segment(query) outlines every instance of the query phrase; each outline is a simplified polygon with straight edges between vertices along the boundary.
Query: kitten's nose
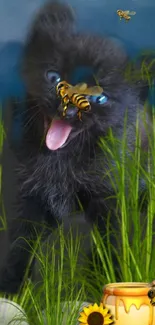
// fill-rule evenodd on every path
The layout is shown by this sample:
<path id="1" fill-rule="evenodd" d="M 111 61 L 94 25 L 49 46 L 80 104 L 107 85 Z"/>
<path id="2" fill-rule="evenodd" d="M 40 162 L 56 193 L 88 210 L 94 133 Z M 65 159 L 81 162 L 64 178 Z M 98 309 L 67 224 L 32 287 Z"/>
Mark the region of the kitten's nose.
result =
<path id="1" fill-rule="evenodd" d="M 59 114 L 60 112 L 62 116 L 63 113 L 63 116 L 67 119 L 73 118 L 77 116 L 78 111 L 77 107 L 71 104 L 66 106 L 66 110 L 60 103 L 60 106 L 58 108 Z"/>

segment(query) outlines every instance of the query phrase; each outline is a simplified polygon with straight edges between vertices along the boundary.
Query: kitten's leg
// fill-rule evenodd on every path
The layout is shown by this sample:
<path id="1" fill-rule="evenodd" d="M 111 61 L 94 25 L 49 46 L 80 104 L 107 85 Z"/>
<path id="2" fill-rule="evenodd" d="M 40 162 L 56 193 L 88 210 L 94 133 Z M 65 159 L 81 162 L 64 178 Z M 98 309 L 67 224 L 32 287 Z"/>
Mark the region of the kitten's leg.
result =
<path id="1" fill-rule="evenodd" d="M 9 294 L 13 293 L 17 293 L 23 281 L 25 272 L 29 262 L 31 256 L 30 249 L 37 237 L 36 232 L 39 233 L 41 232 L 41 227 L 40 225 L 43 218 L 42 215 L 41 208 L 39 204 L 35 199 L 31 197 L 26 197 L 28 198 L 23 199 L 19 214 L 18 213 L 18 218 L 13 221 L 11 225 L 10 229 L 8 229 L 9 235 L 9 250 L 7 255 L 6 260 L 0 272 L 0 291 Z M 29 246 L 28 240 L 30 244 Z"/>

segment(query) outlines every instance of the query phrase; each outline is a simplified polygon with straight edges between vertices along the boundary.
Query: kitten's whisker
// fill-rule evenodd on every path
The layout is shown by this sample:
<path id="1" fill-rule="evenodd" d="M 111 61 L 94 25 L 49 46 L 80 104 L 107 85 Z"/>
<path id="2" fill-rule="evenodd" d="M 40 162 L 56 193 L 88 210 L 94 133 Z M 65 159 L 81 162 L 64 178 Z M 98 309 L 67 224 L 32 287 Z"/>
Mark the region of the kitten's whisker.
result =
<path id="1" fill-rule="evenodd" d="M 33 99 L 33 100 L 28 98 L 24 98 L 19 100 L 17 100 L 13 103 L 17 104 L 28 103 L 30 102 L 31 104 L 34 100 L 35 103 L 37 101 L 39 97 L 37 98 L 38 97 L 34 98 Z"/>
<path id="2" fill-rule="evenodd" d="M 39 114 L 40 110 L 39 108 L 35 113 L 34 111 L 34 114 L 30 117 L 26 123 L 25 125 L 24 123 L 24 127 L 25 129 L 28 125 L 30 128 L 32 121 L 33 123 L 34 118 Z"/>
<path id="3" fill-rule="evenodd" d="M 17 116 L 24 116 L 26 114 L 25 110 L 18 112 L 19 113 L 15 116 L 19 115 Z M 26 112 L 27 110 L 27 112 L 33 110 L 33 108 L 37 107 L 36 106 L 32 107 L 27 108 Z M 17 109 L 16 112 L 18 111 Z"/>

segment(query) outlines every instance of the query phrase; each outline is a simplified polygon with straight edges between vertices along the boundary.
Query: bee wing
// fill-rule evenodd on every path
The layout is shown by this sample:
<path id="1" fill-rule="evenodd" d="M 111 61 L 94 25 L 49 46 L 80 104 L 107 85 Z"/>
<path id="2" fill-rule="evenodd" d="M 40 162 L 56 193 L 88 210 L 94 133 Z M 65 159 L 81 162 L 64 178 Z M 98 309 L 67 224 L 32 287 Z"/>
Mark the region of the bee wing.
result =
<path id="1" fill-rule="evenodd" d="M 137 13 L 134 11 L 130 11 L 128 10 L 123 12 L 126 14 L 132 16 L 133 16 Z"/>
<path id="2" fill-rule="evenodd" d="M 82 91 L 83 91 L 87 88 L 87 84 L 85 83 L 80 83 L 78 84 L 74 87 L 78 89 L 77 90 L 81 92 Z"/>
<path id="3" fill-rule="evenodd" d="M 68 90 L 68 95 L 70 96 L 74 93 L 76 93 L 83 94 L 83 93 L 87 87 L 87 84 L 85 83 L 80 83 L 74 86 L 71 86 Z"/>
<path id="4" fill-rule="evenodd" d="M 99 86 L 95 86 L 93 87 L 87 88 L 84 92 L 83 94 L 90 95 L 94 95 L 95 96 L 99 95 L 103 92 L 103 88 Z"/>

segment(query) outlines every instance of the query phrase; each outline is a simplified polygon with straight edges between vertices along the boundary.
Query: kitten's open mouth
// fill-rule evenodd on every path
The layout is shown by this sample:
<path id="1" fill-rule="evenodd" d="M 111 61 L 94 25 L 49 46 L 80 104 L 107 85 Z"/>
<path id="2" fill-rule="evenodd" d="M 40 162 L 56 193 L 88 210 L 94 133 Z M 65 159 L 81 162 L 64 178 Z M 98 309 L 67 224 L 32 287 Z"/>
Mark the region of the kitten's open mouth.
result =
<path id="1" fill-rule="evenodd" d="M 81 132 L 82 132 L 82 129 L 76 130 L 68 123 L 66 121 L 59 119 L 53 119 L 52 122 L 49 127 L 46 136 L 46 145 L 49 150 L 57 150 L 57 149 L 65 147 L 75 136 Z"/>

